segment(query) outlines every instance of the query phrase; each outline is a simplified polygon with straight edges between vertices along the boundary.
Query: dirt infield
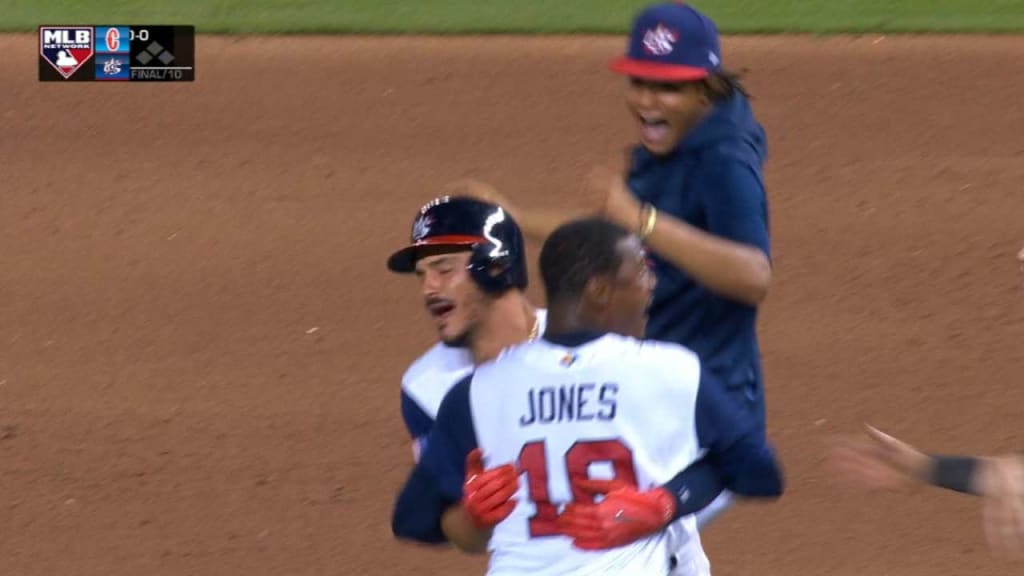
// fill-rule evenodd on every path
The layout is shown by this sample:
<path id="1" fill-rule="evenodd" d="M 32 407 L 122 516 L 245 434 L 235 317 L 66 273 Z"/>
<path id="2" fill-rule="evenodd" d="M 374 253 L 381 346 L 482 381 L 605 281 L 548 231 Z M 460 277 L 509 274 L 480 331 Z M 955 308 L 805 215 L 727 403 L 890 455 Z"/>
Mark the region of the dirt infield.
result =
<path id="1" fill-rule="evenodd" d="M 473 575 L 482 570 L 482 560 L 395 543 L 388 527 L 391 500 L 411 461 L 397 408 L 399 375 L 432 337 L 412 282 L 385 273 L 385 254 L 404 239 L 414 210 L 449 180 L 471 174 L 491 180 L 518 198 L 569 205 L 580 201 L 588 168 L 617 156 L 633 135 L 620 98 L 623 84 L 603 67 L 622 46 L 620 39 L 448 39 L 200 38 L 197 83 L 176 85 L 38 84 L 35 36 L 0 36 L 0 83 L 0 575 Z M 750 69 L 748 82 L 770 137 L 769 179 L 776 280 L 761 322 L 768 384 L 770 425 L 787 468 L 790 492 L 778 505 L 736 508 L 703 536 L 717 575 L 1004 575 L 1017 570 L 988 557 L 973 501 L 956 495 L 922 490 L 912 499 L 853 490 L 822 466 L 825 440 L 866 420 L 930 449 L 993 451 L 1024 446 L 1024 296 L 1017 290 L 1014 253 L 1024 239 L 1024 149 L 1020 38 L 749 38 L 724 40 L 727 63 Z"/>

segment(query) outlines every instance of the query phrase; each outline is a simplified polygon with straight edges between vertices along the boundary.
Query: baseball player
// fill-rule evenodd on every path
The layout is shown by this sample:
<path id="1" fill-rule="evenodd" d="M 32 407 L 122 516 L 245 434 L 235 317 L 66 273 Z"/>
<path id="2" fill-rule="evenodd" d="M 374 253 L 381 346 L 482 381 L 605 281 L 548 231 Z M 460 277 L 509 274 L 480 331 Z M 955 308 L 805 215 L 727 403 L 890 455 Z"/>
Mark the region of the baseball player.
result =
<path id="1" fill-rule="evenodd" d="M 424 452 L 396 502 L 392 528 L 398 537 L 430 542 L 451 540 L 465 549 L 490 549 L 489 576 L 634 575 L 668 574 L 671 560 L 664 525 L 681 520 L 686 533 L 686 550 L 675 549 L 676 574 L 704 575 L 710 572 L 692 516 L 682 517 L 689 499 L 688 485 L 675 483 L 705 453 L 727 488 L 751 497 L 776 497 L 783 492 L 781 472 L 762 430 L 728 398 L 694 353 L 679 345 L 641 340 L 654 284 L 639 238 L 604 220 L 588 219 L 565 224 L 549 236 L 539 258 L 548 304 L 548 326 L 542 338 L 508 348 L 496 359 L 481 365 L 446 395 Z M 616 534 L 616 547 L 608 549 L 608 532 Z"/>
<path id="2" fill-rule="evenodd" d="M 984 528 L 992 549 L 1018 553 L 1024 546 L 1024 455 L 1004 455 L 995 457 L 951 456 L 928 454 L 873 427 L 867 426 L 867 438 L 845 439 L 836 445 L 832 454 L 833 462 L 844 477 L 853 476 L 860 478 L 872 486 L 893 487 L 908 483 L 923 483 L 959 492 L 984 497 Z M 1024 288 L 1024 247 L 1017 255 L 1022 288 Z"/>
<path id="3" fill-rule="evenodd" d="M 698 10 L 681 2 L 665 2 L 647 6 L 634 18 L 627 53 L 610 64 L 613 71 L 629 77 L 625 100 L 638 128 L 639 142 L 631 151 L 627 180 L 617 177 L 603 181 L 603 215 L 629 230 L 636 230 L 651 250 L 658 279 L 646 334 L 647 338 L 677 343 L 693 350 L 739 404 L 746 406 L 753 421 L 764 429 L 766 412 L 761 359 L 756 327 L 758 307 L 767 294 L 771 280 L 768 204 L 761 170 L 767 155 L 766 133 L 755 118 L 746 91 L 736 75 L 724 67 L 716 24 Z M 512 212 L 528 235 L 542 237 L 567 216 L 516 207 L 489 185 L 465 180 L 452 188 L 497 202 Z M 698 516 L 702 526 L 730 504 L 728 492 Z"/>
<path id="4" fill-rule="evenodd" d="M 500 207 L 470 198 L 442 197 L 430 201 L 419 210 L 413 222 L 410 244 L 392 254 L 387 263 L 389 270 L 402 274 L 415 273 L 419 278 L 425 306 L 435 323 L 440 341 L 412 363 L 403 375 L 401 390 L 401 412 L 412 441 L 414 459 L 418 459 L 443 397 L 459 380 L 471 372 L 473 365 L 495 357 L 502 348 L 535 337 L 543 331 L 546 311 L 532 306 L 524 293 L 528 279 L 522 235 L 516 223 Z"/>

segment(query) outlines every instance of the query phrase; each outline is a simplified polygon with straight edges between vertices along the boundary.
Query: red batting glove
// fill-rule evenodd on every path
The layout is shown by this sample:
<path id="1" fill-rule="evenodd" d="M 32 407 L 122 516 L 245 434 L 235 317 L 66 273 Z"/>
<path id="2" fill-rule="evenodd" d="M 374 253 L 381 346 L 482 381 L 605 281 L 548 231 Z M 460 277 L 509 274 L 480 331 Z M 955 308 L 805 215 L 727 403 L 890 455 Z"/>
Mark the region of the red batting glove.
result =
<path id="1" fill-rule="evenodd" d="M 518 489 L 518 472 L 511 463 L 487 470 L 483 468 L 483 457 L 480 449 L 475 449 L 467 455 L 465 481 L 463 487 L 462 507 L 476 526 L 482 529 L 491 528 L 509 516 L 516 506 L 516 502 L 512 497 Z"/>
<path id="2" fill-rule="evenodd" d="M 590 494 L 607 494 L 601 503 L 574 502 L 568 505 L 558 521 L 562 533 L 572 538 L 575 547 L 586 550 L 603 550 L 625 545 L 660 531 L 670 522 L 675 513 L 675 500 L 668 490 L 661 487 L 645 491 L 613 481 L 593 480 L 582 480 L 575 485 Z"/>

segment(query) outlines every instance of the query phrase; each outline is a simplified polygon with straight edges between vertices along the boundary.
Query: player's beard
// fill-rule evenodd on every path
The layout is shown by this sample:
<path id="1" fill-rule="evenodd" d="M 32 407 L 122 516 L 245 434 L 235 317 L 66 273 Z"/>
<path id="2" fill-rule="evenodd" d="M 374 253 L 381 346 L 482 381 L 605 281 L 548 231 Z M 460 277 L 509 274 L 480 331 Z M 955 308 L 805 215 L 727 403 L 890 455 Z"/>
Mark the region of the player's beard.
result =
<path id="1" fill-rule="evenodd" d="M 455 348 L 470 348 L 475 334 L 481 329 L 482 318 L 492 303 L 487 296 L 479 292 L 475 292 L 464 297 L 456 306 L 456 314 L 461 313 L 464 319 L 463 330 L 457 334 L 446 337 L 442 335 L 441 340 L 444 345 Z"/>
<path id="2" fill-rule="evenodd" d="M 470 338 L 470 330 L 467 329 L 461 333 L 452 337 L 446 339 L 442 338 L 441 342 L 447 347 L 458 348 L 463 348 L 468 347 L 468 343 Z"/>
<path id="3" fill-rule="evenodd" d="M 472 337 L 476 326 L 475 322 L 471 317 L 467 322 L 463 330 L 455 335 L 445 336 L 442 333 L 441 342 L 446 346 L 454 348 L 467 348 L 471 342 Z"/>

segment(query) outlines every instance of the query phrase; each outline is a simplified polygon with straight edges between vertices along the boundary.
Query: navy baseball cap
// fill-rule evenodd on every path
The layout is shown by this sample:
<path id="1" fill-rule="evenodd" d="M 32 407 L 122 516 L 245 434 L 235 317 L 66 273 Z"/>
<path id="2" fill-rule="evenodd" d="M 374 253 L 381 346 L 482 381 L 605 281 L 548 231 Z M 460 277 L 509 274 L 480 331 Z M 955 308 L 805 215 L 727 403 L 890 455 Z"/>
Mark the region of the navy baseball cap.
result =
<path id="1" fill-rule="evenodd" d="M 721 56 L 717 26 L 706 16 L 687 4 L 678 1 L 655 4 L 647 7 L 636 16 L 633 24 L 626 55 L 613 61 L 610 65 L 612 71 L 634 77 L 657 81 L 679 82 L 697 80 L 708 77 L 710 72 L 719 70 L 721 66 Z"/>

